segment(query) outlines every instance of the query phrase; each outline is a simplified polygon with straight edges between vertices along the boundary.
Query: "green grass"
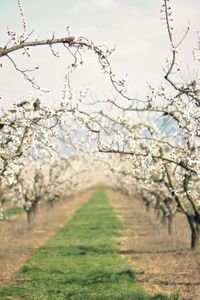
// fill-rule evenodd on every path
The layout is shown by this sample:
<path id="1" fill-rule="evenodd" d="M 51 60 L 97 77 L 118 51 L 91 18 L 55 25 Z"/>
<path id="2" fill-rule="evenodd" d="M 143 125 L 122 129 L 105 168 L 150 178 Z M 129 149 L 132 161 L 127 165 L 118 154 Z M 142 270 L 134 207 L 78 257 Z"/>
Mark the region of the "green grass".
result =
<path id="1" fill-rule="evenodd" d="M 23 208 L 15 207 L 11 208 L 9 208 L 4 211 L 3 218 L 1 221 L 3 221 L 12 217 L 18 214 L 20 214 L 24 212 Z"/>
<path id="2" fill-rule="evenodd" d="M 134 277 L 134 273 L 128 266 L 126 262 L 118 253 L 117 242 L 122 225 L 109 203 L 103 188 L 99 188 L 88 203 L 78 210 L 74 217 L 63 228 L 58 230 L 53 238 L 37 251 L 37 252 L 20 270 L 17 275 L 17 284 L 0 290 L 0 299 L 11 299 L 36 300 L 59 300 L 63 299 L 86 300 L 163 300 L 176 299 L 161 295 L 146 295 L 143 290 L 137 286 Z"/>

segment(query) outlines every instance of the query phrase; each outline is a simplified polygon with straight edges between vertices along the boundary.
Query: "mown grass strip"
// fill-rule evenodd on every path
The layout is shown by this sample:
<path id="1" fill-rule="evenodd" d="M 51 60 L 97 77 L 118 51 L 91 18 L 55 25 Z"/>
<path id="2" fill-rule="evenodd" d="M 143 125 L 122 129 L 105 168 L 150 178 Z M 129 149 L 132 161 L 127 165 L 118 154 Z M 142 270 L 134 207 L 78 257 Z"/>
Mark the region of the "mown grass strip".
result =
<path id="1" fill-rule="evenodd" d="M 128 268 L 124 259 L 119 255 L 117 245 L 117 238 L 120 234 L 120 230 L 122 225 L 109 203 L 103 187 L 96 192 L 88 203 L 78 210 L 74 217 L 63 228 L 58 230 L 54 237 L 41 248 L 21 269 L 18 273 L 17 280 L 18 284 L 0 290 L 0 299 L 12 299 L 35 300 L 61 300 L 65 299 L 84 300 L 126 300 L 130 299 L 141 300 L 167 300 L 176 298 L 159 295 L 146 295 L 137 285 L 134 279 L 134 272 Z"/>

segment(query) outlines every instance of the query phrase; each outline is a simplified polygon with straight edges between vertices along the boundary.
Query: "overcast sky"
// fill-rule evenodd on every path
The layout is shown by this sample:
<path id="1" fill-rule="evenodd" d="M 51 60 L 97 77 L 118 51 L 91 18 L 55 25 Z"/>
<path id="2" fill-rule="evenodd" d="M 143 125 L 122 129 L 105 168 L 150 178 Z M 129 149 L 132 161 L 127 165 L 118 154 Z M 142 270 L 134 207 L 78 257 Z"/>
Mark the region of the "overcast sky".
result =
<path id="1" fill-rule="evenodd" d="M 22 0 L 28 28 L 27 32 L 35 31 L 32 37 L 51 37 L 53 32 L 58 37 L 66 35 L 66 27 L 70 26 L 71 34 L 76 37 L 84 36 L 98 44 L 106 43 L 111 49 L 114 45 L 116 49 L 112 59 L 113 70 L 117 73 L 120 79 L 128 73 L 129 91 L 132 96 L 144 97 L 147 90 L 147 82 L 157 87 L 163 79 L 162 66 L 164 66 L 166 57 L 171 53 L 165 26 L 161 20 L 160 12 L 163 0 L 51 0 Z M 58 60 L 50 54 L 49 50 L 42 49 L 32 50 L 32 57 L 28 60 L 17 54 L 12 55 L 18 65 L 23 67 L 32 66 L 40 65 L 40 69 L 37 73 L 37 79 L 42 87 L 50 89 L 50 93 L 43 96 L 47 101 L 58 101 L 62 96 L 63 83 L 69 59 L 65 51 L 61 50 L 62 58 Z M 191 27 L 190 33 L 181 48 L 180 59 L 189 70 L 192 76 L 196 71 L 192 65 L 192 50 L 196 45 L 196 33 L 200 28 L 199 14 L 200 0 L 175 0 L 170 2 L 174 12 L 175 28 L 177 39 L 181 37 L 189 20 Z M 31 95 L 37 95 L 38 92 L 33 91 L 31 87 L 13 68 L 6 60 L 2 59 L 2 67 L 0 71 L 0 80 L 1 84 L 0 93 L 2 103 L 6 104 L 25 99 Z M 77 70 L 73 78 L 74 88 L 90 87 L 92 93 L 98 97 L 104 96 L 109 97 L 113 92 L 105 76 L 101 74 L 95 57 L 90 54 L 85 56 L 84 66 Z M 7 27 L 20 33 L 22 26 L 19 12 L 17 8 L 17 0 L 0 0 L 0 46 L 4 47 L 8 39 L 6 35 Z"/>

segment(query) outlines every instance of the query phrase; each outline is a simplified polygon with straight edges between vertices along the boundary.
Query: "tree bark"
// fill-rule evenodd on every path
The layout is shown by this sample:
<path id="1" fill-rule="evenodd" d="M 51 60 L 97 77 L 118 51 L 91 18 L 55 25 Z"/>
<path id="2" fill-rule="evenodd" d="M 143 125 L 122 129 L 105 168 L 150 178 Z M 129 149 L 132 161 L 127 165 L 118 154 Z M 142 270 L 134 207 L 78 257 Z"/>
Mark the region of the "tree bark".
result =
<path id="1" fill-rule="evenodd" d="M 173 230 L 173 216 L 169 215 L 171 216 L 168 216 L 168 234 L 172 234 Z"/>
<path id="2" fill-rule="evenodd" d="M 188 217 L 187 215 L 187 219 L 190 227 L 191 235 L 191 248 L 192 250 L 196 250 L 200 245 L 200 230 L 199 225 L 196 221 L 195 223 L 194 217 L 189 215 Z"/>

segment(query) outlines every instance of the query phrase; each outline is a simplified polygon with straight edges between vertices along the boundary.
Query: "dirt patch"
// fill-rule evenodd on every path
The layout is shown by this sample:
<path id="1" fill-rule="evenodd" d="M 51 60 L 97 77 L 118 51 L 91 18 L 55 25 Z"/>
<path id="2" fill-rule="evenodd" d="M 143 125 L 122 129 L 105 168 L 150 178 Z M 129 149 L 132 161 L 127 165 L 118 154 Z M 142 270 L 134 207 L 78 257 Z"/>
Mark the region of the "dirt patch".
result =
<path id="1" fill-rule="evenodd" d="M 178 215 L 173 225 L 173 234 L 169 235 L 165 226 L 161 225 L 160 221 L 153 209 L 147 213 L 144 206 L 139 200 L 135 200 L 115 192 L 111 191 L 108 193 L 113 206 L 123 220 L 125 227 L 124 234 L 120 241 L 121 254 L 129 260 L 130 265 L 137 273 L 137 280 L 142 283 L 147 291 L 154 292 L 163 292 L 180 291 L 180 299 L 189 300 L 200 300 L 200 252 L 194 252 L 189 249 L 190 241 L 189 229 L 184 216 Z"/>
<path id="2" fill-rule="evenodd" d="M 81 195 L 65 201 L 57 203 L 52 209 L 44 208 L 46 207 L 40 209 L 36 217 L 33 221 L 31 225 L 27 224 L 26 216 L 24 215 L 17 216 L 5 222 L 0 224 L 0 287 L 10 284 L 15 282 L 15 273 L 34 252 L 48 240 L 52 236 L 53 236 L 56 229 L 62 227 L 73 215 L 78 208 L 88 201 L 93 191 L 89 190 Z"/>

